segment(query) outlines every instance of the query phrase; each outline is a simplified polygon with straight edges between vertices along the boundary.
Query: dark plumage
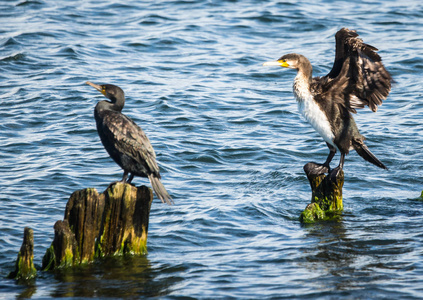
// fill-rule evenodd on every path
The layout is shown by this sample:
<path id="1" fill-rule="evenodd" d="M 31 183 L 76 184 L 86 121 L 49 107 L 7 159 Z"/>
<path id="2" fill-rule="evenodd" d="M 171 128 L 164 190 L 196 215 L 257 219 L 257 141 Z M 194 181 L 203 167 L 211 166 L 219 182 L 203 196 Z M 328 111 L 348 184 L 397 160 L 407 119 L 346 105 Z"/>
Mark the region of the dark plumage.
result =
<path id="1" fill-rule="evenodd" d="M 323 77 L 312 77 L 312 66 L 307 58 L 298 54 L 286 54 L 274 62 L 268 62 L 263 65 L 275 65 L 298 70 L 294 82 L 294 91 L 300 111 L 305 118 L 324 139 L 330 150 L 329 156 L 323 166 L 330 170 L 329 165 L 338 149 L 341 153 L 339 169 L 343 167 L 345 155 L 352 149 L 356 150 L 358 154 L 368 161 L 383 169 L 387 169 L 385 165 L 374 156 L 364 143 L 364 137 L 359 132 L 351 113 L 356 113 L 356 109 L 363 108 L 367 105 L 374 112 L 390 92 L 392 79 L 382 62 L 381 57 L 376 53 L 377 49 L 363 42 L 355 31 L 344 28 L 336 32 L 336 51 L 334 65 L 329 74 Z"/>
<path id="2" fill-rule="evenodd" d="M 98 133 L 103 144 L 110 156 L 124 171 L 122 181 L 130 183 L 135 176 L 148 177 L 157 196 L 163 202 L 170 204 L 172 203 L 172 199 L 160 181 L 160 171 L 156 161 L 156 157 L 155 152 L 149 140 L 143 130 L 138 126 L 128 117 L 121 113 L 125 103 L 125 98 L 123 90 L 117 86 L 109 84 L 99 85 L 89 82 L 85 82 L 102 93 L 109 101 L 104 100 L 97 103 L 94 112 Z M 130 173 L 129 179 L 127 180 L 128 173 Z"/>

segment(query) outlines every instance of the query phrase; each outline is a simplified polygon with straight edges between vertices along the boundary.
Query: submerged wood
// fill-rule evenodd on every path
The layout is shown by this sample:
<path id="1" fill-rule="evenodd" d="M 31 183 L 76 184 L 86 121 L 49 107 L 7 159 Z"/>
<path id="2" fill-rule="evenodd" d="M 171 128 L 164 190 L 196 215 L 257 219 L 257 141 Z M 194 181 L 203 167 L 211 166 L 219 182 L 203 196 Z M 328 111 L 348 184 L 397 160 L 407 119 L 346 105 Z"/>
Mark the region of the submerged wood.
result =
<path id="1" fill-rule="evenodd" d="M 86 189 L 74 192 L 67 203 L 64 220 L 55 222 L 55 237 L 50 247 L 43 258 L 42 270 L 49 270 L 60 267 L 72 266 L 93 261 L 97 257 L 108 255 L 131 253 L 136 254 L 143 254 L 147 252 L 146 248 L 148 231 L 149 215 L 153 197 L 152 190 L 144 186 L 136 187 L 126 183 L 117 182 L 110 185 L 103 194 L 98 194 L 96 189 Z"/>
<path id="2" fill-rule="evenodd" d="M 34 254 L 33 256 L 34 245 L 33 230 L 28 227 L 24 227 L 24 235 L 23 242 L 18 255 L 15 266 L 15 270 L 10 273 L 8 277 L 12 279 L 23 280 L 27 280 L 36 277 L 36 270 L 33 263 Z"/>
<path id="3" fill-rule="evenodd" d="M 304 223 L 312 223 L 319 220 L 332 220 L 338 218 L 343 208 L 342 197 L 342 189 L 344 182 L 344 174 L 343 170 L 335 169 L 330 172 L 326 176 L 327 169 L 316 163 L 309 163 L 304 166 L 304 170 L 306 174 L 310 184 L 312 192 L 311 202 L 302 213 L 299 220 Z"/>

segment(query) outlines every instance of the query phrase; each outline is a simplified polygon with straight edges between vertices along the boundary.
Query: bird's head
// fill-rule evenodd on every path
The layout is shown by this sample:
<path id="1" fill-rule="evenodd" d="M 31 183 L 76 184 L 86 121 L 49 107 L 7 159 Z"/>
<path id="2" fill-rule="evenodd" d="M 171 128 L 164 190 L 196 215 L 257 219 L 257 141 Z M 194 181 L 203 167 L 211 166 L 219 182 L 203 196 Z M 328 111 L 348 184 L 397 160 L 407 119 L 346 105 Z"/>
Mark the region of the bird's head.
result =
<path id="1" fill-rule="evenodd" d="M 119 87 L 111 84 L 106 84 L 100 85 L 87 81 L 86 84 L 90 85 L 103 94 L 106 98 L 110 99 L 112 103 L 116 103 L 116 102 L 124 100 L 124 94 L 123 90 Z"/>
<path id="2" fill-rule="evenodd" d="M 265 62 L 262 66 L 279 66 L 292 69 L 299 69 L 300 65 L 301 62 L 305 59 L 307 59 L 305 57 L 299 54 L 291 53 L 292 54 L 287 54 L 279 58 L 278 60 L 274 61 Z"/>

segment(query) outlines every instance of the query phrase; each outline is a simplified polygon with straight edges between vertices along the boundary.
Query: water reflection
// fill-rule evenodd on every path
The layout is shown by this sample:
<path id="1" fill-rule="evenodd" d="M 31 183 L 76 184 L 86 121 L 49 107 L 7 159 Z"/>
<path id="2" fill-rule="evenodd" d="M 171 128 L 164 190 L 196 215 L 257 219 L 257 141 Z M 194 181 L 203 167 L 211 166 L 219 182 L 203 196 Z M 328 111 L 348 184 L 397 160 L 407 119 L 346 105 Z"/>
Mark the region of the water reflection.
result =
<path id="1" fill-rule="evenodd" d="M 313 282 L 320 289 L 326 289 L 330 283 L 331 289 L 340 290 L 345 290 L 352 286 L 351 275 L 354 272 L 357 256 L 354 244 L 349 240 L 347 231 L 342 220 L 338 222 L 330 222 L 320 223 L 308 228 L 307 239 L 316 239 L 316 245 L 304 250 L 306 262 L 305 267 L 317 275 L 320 274 Z M 348 278 L 348 280 L 342 280 L 342 278 Z"/>
<path id="2" fill-rule="evenodd" d="M 306 240 L 316 240 L 316 243 L 306 243 L 312 247 L 304 248 L 305 260 L 304 266 L 317 276 L 310 283 L 320 290 L 343 291 L 352 291 L 358 288 L 362 288 L 370 290 L 376 286 L 380 288 L 381 282 L 388 284 L 391 280 L 396 279 L 398 272 L 410 269 L 410 264 L 403 262 L 396 262 L 396 258 L 404 252 L 412 252 L 413 248 L 405 250 L 404 247 L 398 247 L 398 241 L 395 239 L 390 239 L 387 235 L 376 234 L 370 230 L 367 234 L 357 234 L 351 230 L 347 230 L 345 226 L 345 219 L 338 222 L 328 222 L 316 224 L 307 228 Z M 361 232 L 367 230 L 363 228 Z"/>
<path id="3" fill-rule="evenodd" d="M 17 282 L 19 285 L 23 285 L 26 287 L 15 297 L 18 299 L 28 299 L 30 298 L 36 293 L 37 289 L 35 283 L 35 279 L 32 279 L 28 281 L 26 280 L 19 281 Z"/>
<path id="4" fill-rule="evenodd" d="M 58 282 L 57 286 L 50 295 L 52 297 L 123 297 L 144 296 L 153 297 L 166 295 L 171 292 L 173 284 L 183 279 L 174 276 L 170 279 L 162 274 L 163 270 L 168 269 L 165 273 L 169 273 L 169 268 L 163 267 L 153 267 L 146 256 L 127 256 L 125 257 L 113 257 L 105 259 L 89 265 L 55 272 L 55 278 Z"/>

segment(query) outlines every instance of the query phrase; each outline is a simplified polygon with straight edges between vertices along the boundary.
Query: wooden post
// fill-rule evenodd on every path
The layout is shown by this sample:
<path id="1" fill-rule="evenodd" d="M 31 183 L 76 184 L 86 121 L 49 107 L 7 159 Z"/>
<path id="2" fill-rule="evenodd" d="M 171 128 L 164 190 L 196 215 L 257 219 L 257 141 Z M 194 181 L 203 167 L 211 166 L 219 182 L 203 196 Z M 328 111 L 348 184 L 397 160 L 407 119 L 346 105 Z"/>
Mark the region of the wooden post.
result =
<path id="1" fill-rule="evenodd" d="M 148 224 L 150 209 L 153 198 L 152 190 L 144 186 L 137 189 L 128 184 L 117 184 L 109 187 L 109 189 L 105 192 L 106 196 L 106 200 L 100 232 L 96 244 L 96 256 L 100 257 L 104 256 L 128 253 L 135 254 L 145 254 L 147 251 L 147 245 Z"/>
<path id="2" fill-rule="evenodd" d="M 54 239 L 49 249 L 47 249 L 46 253 L 43 258 L 42 263 L 42 270 L 50 270 L 56 268 L 63 267 L 67 267 L 75 265 L 79 257 L 79 254 L 76 241 L 74 232 L 70 228 L 68 221 L 64 220 L 65 221 L 57 221 L 54 226 L 55 234 Z"/>
<path id="3" fill-rule="evenodd" d="M 301 214 L 300 221 L 304 223 L 312 223 L 318 220 L 333 220 L 338 218 L 343 208 L 342 197 L 342 189 L 344 182 L 344 173 L 342 169 L 334 169 L 327 175 L 323 172 L 328 170 L 327 169 L 315 163 L 309 163 L 304 166 L 304 170 L 310 183 L 312 193 L 311 202 Z"/>
<path id="4" fill-rule="evenodd" d="M 48 270 L 60 267 L 72 266 L 93 261 L 97 257 L 108 255 L 131 253 L 136 254 L 146 254 L 146 249 L 150 209 L 153 198 L 152 190 L 144 186 L 138 188 L 127 183 L 117 182 L 112 184 L 101 195 L 94 189 L 86 189 L 74 192 L 67 203 L 64 221 L 57 221 L 55 225 L 55 238 L 43 259 L 42 270 Z"/>
<path id="5" fill-rule="evenodd" d="M 88 188 L 83 190 L 77 191 L 72 194 L 66 206 L 64 220 L 68 221 L 71 229 L 74 234 L 78 251 L 77 264 L 89 262 L 93 260 L 95 251 L 95 240 L 99 234 L 105 202 L 105 197 L 104 193 L 99 195 L 96 189 L 92 188 Z M 109 187 L 105 193 L 111 188 Z M 131 186 L 132 188 L 136 189 L 135 187 Z"/>
<path id="6" fill-rule="evenodd" d="M 33 263 L 34 254 L 33 256 L 34 244 L 33 231 L 30 227 L 25 227 L 24 232 L 24 236 L 22 245 L 18 254 L 15 266 L 15 271 L 11 272 L 8 277 L 13 279 L 20 280 L 28 280 L 36 277 L 36 270 Z"/>

